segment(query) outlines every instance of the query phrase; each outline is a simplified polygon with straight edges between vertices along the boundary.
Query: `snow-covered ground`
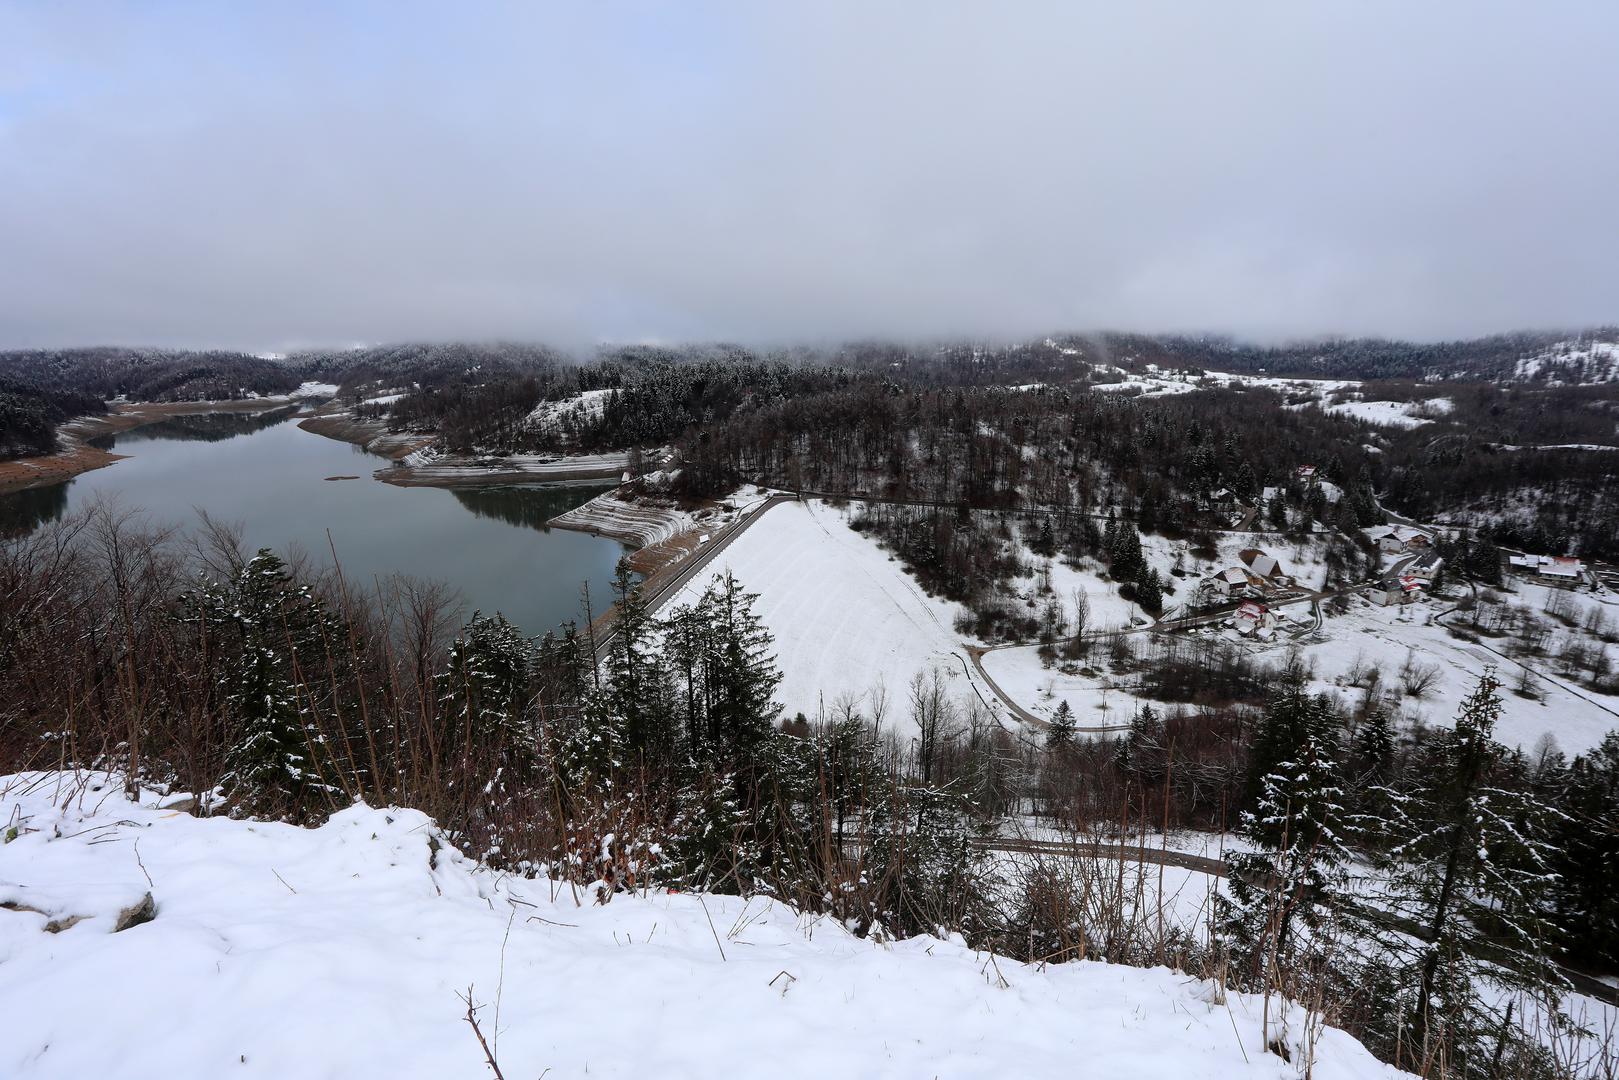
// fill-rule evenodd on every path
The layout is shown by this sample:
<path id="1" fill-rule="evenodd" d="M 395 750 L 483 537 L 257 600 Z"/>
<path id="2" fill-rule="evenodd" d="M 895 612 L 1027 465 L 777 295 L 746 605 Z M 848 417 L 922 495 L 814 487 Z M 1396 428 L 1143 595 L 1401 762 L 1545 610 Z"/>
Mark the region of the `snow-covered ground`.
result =
<path id="1" fill-rule="evenodd" d="M 1036 645 L 989 650 L 981 659 L 985 671 L 1001 690 L 1026 711 L 1048 719 L 1065 701 L 1073 712 L 1075 723 L 1082 728 L 1126 728 L 1142 700 L 1131 695 L 1138 683 L 1134 677 L 1122 678 L 1107 672 L 1105 647 L 1096 645 L 1086 667 L 1065 675 L 1060 665 L 1046 668 L 1040 659 Z"/>
<path id="2" fill-rule="evenodd" d="M 599 418 L 602 414 L 608 399 L 614 391 L 610 389 L 586 390 L 577 395 L 560 401 L 541 402 L 531 412 L 525 422 L 530 429 L 539 432 L 549 432 L 560 427 L 564 420 L 587 422 Z"/>
<path id="3" fill-rule="evenodd" d="M 1564 450 L 1587 451 L 1608 451 L 1619 450 L 1619 446 L 1600 444 L 1551 444 L 1529 445 L 1501 444 L 1490 444 L 1494 449 L 1509 452 L 1543 450 L 1541 451 Z"/>
<path id="4" fill-rule="evenodd" d="M 1326 579 L 1325 538 L 1318 535 L 1288 537 L 1282 533 L 1218 533 L 1213 556 L 1194 551 L 1189 544 L 1151 533 L 1141 537 L 1143 557 L 1175 591 L 1165 596 L 1164 613 L 1167 618 L 1192 598 L 1201 580 L 1225 569 L 1242 565 L 1239 552 L 1252 548 L 1270 555 L 1279 562 L 1281 572 L 1292 577 L 1301 588 L 1322 589 Z M 1039 558 L 1020 540 L 1020 558 L 1034 570 L 1016 582 L 1015 589 L 1020 598 L 1042 600 L 1046 582 L 1071 618 L 1075 591 L 1084 593 L 1089 607 L 1088 628 L 1092 630 L 1121 629 L 1151 621 L 1138 605 L 1120 596 L 1118 583 L 1102 576 L 1103 565 L 1095 560 L 1086 560 L 1074 567 L 1060 558 Z M 1173 574 L 1178 566 L 1182 575 Z"/>
<path id="5" fill-rule="evenodd" d="M 593 891 L 494 873 L 434 843 L 434 824 L 418 812 L 353 807 L 314 830 L 158 811 L 154 794 L 132 804 L 103 776 L 0 778 L 0 818 L 17 832 L 0 850 L 0 896 L 34 910 L 0 910 L 0 1075 L 19 1080 L 99 1076 L 429 1078 L 487 1075 L 481 1050 L 458 995 L 470 992 L 484 1036 L 507 1077 L 924 1077 L 1297 1078 L 1300 1068 L 1264 1051 L 1263 1002 L 1172 972 L 1087 962 L 1031 967 L 929 937 L 888 944 L 854 938 L 840 924 L 757 898 L 624 893 L 600 905 Z M 1407 1075 L 1375 1061 L 1354 1039 L 1329 1028 L 1317 1046 L 1316 1080 L 1369 1080 Z M 153 919 L 113 934 L 115 913 L 151 894 Z M 86 916 L 58 934 L 44 930 L 49 918 Z"/>
<path id="6" fill-rule="evenodd" d="M 1455 406 L 1451 399 L 1441 397 L 1415 401 L 1363 400 L 1357 394 L 1354 399 L 1333 401 L 1320 400 L 1290 404 L 1283 407 L 1296 410 L 1314 407 L 1326 412 L 1375 425 L 1410 429 L 1434 422 L 1434 418 L 1448 415 Z"/>
<path id="7" fill-rule="evenodd" d="M 1608 731 L 1619 728 L 1619 697 L 1600 695 L 1553 675 L 1548 668 L 1530 659 L 1536 699 L 1514 693 L 1519 667 L 1483 646 L 1496 643 L 1473 644 L 1457 638 L 1428 620 L 1445 606 L 1430 600 L 1413 605 L 1379 608 L 1357 598 L 1349 614 L 1326 620 L 1318 639 L 1297 647 L 1300 658 L 1313 667 L 1316 688 L 1329 692 L 1346 705 L 1358 705 L 1364 693 L 1348 680 L 1353 668 L 1380 670 L 1383 687 L 1397 692 L 1403 717 L 1449 727 L 1461 702 L 1487 667 L 1494 666 L 1503 684 L 1504 711 L 1495 736 L 1502 742 L 1531 751 L 1543 734 L 1551 734 L 1560 749 L 1571 755 L 1594 748 Z M 1434 670 L 1433 685 L 1419 698 L 1402 693 L 1400 673 L 1409 664 Z M 1286 659 L 1288 647 L 1279 644 L 1271 650 L 1278 664 Z"/>
<path id="8" fill-rule="evenodd" d="M 752 512 L 770 496 L 768 491 L 750 485 L 715 504 L 693 509 L 684 509 L 669 502 L 654 501 L 646 497 L 626 496 L 619 488 L 606 492 L 552 519 L 552 525 L 597 533 L 644 547 L 664 542 L 682 533 L 697 530 L 717 530 Z"/>
<path id="9" fill-rule="evenodd" d="M 1586 384 L 1619 381 L 1619 343 L 1599 341 L 1576 342 L 1565 341 L 1554 344 L 1541 353 L 1519 359 L 1515 365 L 1514 378 L 1527 380 L 1545 377 L 1543 373 L 1572 374 L 1579 383 Z M 1562 382 L 1561 378 L 1551 378 L 1554 384 Z"/>
<path id="10" fill-rule="evenodd" d="M 629 465 L 630 456 L 626 451 L 591 454 L 517 454 L 482 457 L 460 457 L 447 455 L 431 446 L 406 455 L 400 467 L 379 472 L 379 477 L 396 483 L 443 484 L 493 482 L 564 483 L 617 479 Z"/>
<path id="11" fill-rule="evenodd" d="M 1445 398 L 1398 402 L 1363 399 L 1363 383 L 1352 380 L 1293 378 L 1209 371 L 1204 376 L 1184 375 L 1147 365 L 1142 372 L 1121 372 L 1126 378 L 1118 382 L 1093 384 L 1092 389 L 1111 392 L 1138 392 L 1145 396 L 1163 396 L 1216 388 L 1272 390 L 1283 396 L 1291 409 L 1319 408 L 1326 412 L 1379 425 L 1409 428 L 1420 426 L 1452 411 L 1455 402 Z"/>
<path id="12" fill-rule="evenodd" d="M 887 713 L 883 728 L 909 732 L 907 689 L 912 676 L 937 668 L 943 672 L 955 697 L 978 693 L 982 702 L 995 701 L 988 688 L 973 687 L 962 640 L 953 627 L 961 605 L 927 596 L 900 564 L 872 540 L 849 528 L 847 513 L 814 500 L 776 505 L 755 522 L 669 603 L 692 603 L 714 574 L 730 569 L 746 590 L 760 594 L 756 610 L 775 639 L 777 661 L 784 678 L 776 694 L 789 718 L 800 711 L 813 720 L 842 696 L 859 696 L 869 717 L 874 693 L 886 691 Z"/>

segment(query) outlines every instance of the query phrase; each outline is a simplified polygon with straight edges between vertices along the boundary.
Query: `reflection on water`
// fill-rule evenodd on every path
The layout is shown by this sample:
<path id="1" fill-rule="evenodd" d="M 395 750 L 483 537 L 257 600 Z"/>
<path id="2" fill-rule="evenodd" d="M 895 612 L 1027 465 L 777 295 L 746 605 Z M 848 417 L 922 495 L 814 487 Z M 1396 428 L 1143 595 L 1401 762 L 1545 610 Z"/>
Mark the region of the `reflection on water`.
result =
<path id="1" fill-rule="evenodd" d="M 474 489 L 453 489 L 454 497 L 476 516 L 548 532 L 547 522 L 552 518 L 611 488 L 605 486 L 595 487 L 548 487 L 500 486 Z"/>
<path id="2" fill-rule="evenodd" d="M 46 523 L 60 518 L 66 511 L 68 504 L 67 492 L 68 484 L 62 483 L 23 491 L 0 497 L 0 536 L 13 536 L 25 534 Z"/>
<path id="3" fill-rule="evenodd" d="M 121 440 L 130 443 L 150 439 L 189 441 L 218 442 L 263 430 L 288 421 L 300 412 L 300 405 L 291 406 L 260 412 L 212 412 L 176 415 L 111 437 L 114 444 Z"/>
<path id="4" fill-rule="evenodd" d="M 467 610 L 499 611 L 535 635 L 581 615 L 580 588 L 587 582 L 599 608 L 624 549 L 618 543 L 576 532 L 544 528 L 550 518 L 593 497 L 601 488 L 510 487 L 467 490 L 398 487 L 373 480 L 371 473 L 386 462 L 355 446 L 303 431 L 290 421 L 296 408 L 263 413 L 215 413 L 180 416 L 115 436 L 117 451 L 130 456 L 61 484 L 0 496 L 0 529 L 23 532 L 106 499 L 146 513 L 154 524 L 194 525 L 199 509 L 217 521 L 241 525 L 246 550 L 267 547 L 329 563 L 335 547 L 348 581 L 368 587 L 394 572 L 446 582 L 460 591 Z"/>

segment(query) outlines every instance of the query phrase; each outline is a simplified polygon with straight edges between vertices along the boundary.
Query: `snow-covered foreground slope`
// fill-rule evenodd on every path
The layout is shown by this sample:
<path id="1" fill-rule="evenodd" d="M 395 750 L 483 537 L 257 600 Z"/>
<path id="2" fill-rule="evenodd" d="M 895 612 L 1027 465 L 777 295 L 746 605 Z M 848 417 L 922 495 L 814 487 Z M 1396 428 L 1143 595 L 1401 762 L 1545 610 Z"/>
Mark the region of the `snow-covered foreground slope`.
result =
<path id="1" fill-rule="evenodd" d="M 970 684 L 962 642 L 952 623 L 962 609 L 957 604 L 927 596 L 897 561 L 870 539 L 848 527 L 845 514 L 816 500 L 774 506 L 721 554 L 670 604 L 691 603 L 714 574 L 730 569 L 746 590 L 760 594 L 756 610 L 775 639 L 775 651 L 783 679 L 776 696 L 789 718 L 800 711 L 812 719 L 845 695 L 861 697 L 866 715 L 878 686 L 886 690 L 889 724 L 907 730 L 907 686 L 913 675 L 936 668 L 944 673 L 956 698 L 977 693 L 986 703 L 995 700 L 987 689 Z"/>
<path id="2" fill-rule="evenodd" d="M 1086 963 L 1032 968 L 930 938 L 882 946 L 766 901 L 714 896 L 621 894 L 602 906 L 563 887 L 497 875 L 432 844 L 433 824 L 418 812 L 352 807 L 318 829 L 192 817 L 130 804 L 103 778 L 69 791 L 51 776 L 0 779 L 0 818 L 19 830 L 0 850 L 0 900 L 90 917 L 55 935 L 44 930 L 47 914 L 0 909 L 0 1075 L 15 1080 L 101 1076 L 427 1078 L 489 1076 L 458 995 L 472 986 L 480 1023 L 507 1077 L 923 1077 L 1294 1078 L 1300 1070 L 1263 1051 L 1260 1001 L 1236 995 L 1217 1005 L 1210 985 L 1174 973 Z M 1318 1048 L 1317 1080 L 1399 1077 L 1342 1032 L 1327 1031 Z M 156 918 L 110 934 L 112 912 L 150 891 Z"/>

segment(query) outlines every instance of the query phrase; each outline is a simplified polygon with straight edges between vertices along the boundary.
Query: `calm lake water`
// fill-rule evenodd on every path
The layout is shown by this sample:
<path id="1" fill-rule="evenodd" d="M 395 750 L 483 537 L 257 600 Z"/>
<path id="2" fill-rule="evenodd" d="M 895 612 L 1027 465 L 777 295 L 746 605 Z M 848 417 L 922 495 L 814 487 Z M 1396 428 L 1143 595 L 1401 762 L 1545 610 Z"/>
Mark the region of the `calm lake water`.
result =
<path id="1" fill-rule="evenodd" d="M 595 610 L 605 607 L 615 565 L 626 549 L 617 542 L 566 530 L 546 530 L 545 520 L 594 496 L 601 488 L 509 487 L 462 490 L 394 487 L 371 478 L 386 461 L 355 446 L 301 430 L 291 409 L 271 414 L 219 413 L 177 418 L 96 441 L 130 457 L 61 484 L 0 496 L 0 532 L 31 528 L 103 498 L 116 498 L 123 507 L 147 511 L 154 523 L 194 526 L 199 508 L 218 521 L 241 523 L 248 552 L 267 546 L 283 554 L 300 549 L 326 565 L 331 561 L 327 529 L 351 585 L 369 584 L 378 576 L 398 572 L 445 582 L 460 591 L 468 617 L 473 610 L 498 611 L 532 635 L 582 617 L 580 586 L 588 581 Z M 327 481 L 333 475 L 358 475 L 358 479 Z"/>

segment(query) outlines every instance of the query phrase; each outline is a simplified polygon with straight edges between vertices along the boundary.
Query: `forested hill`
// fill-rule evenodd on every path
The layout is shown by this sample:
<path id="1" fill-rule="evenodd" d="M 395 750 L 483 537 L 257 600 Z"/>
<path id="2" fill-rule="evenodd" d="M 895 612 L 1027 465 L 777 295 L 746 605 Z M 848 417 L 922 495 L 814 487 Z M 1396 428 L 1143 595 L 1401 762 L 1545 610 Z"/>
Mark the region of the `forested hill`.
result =
<path id="1" fill-rule="evenodd" d="M 482 382 L 514 375 L 538 375 L 568 364 L 567 356 L 544 345 L 499 342 L 487 343 L 449 342 L 445 343 L 408 343 L 335 349 L 315 349 L 296 352 L 286 358 L 285 364 L 304 378 L 332 383 L 344 388 L 374 383 L 387 385 L 432 387 L 471 379 Z"/>
<path id="2" fill-rule="evenodd" d="M 121 396 L 136 401 L 228 400 L 290 392 L 301 382 L 292 367 L 274 360 L 239 352 L 103 347 L 73 349 L 0 352 L 0 373 L 14 384 L 43 391 L 72 391 L 107 400 Z"/>
<path id="3" fill-rule="evenodd" d="M 1619 377 L 1611 358 L 1619 344 L 1619 326 L 1571 332 L 1521 332 L 1460 341 L 1426 343 L 1367 338 L 1339 339 L 1266 346 L 1249 345 L 1228 338 L 1105 334 L 1084 340 L 1098 353 L 1094 358 L 1129 367 L 1150 363 L 1167 368 L 1190 368 L 1249 374 L 1263 372 L 1274 375 L 1364 379 L 1451 379 L 1493 381 L 1520 379 L 1603 382 Z"/>
<path id="4" fill-rule="evenodd" d="M 0 372 L 0 459 L 48 453 L 56 447 L 56 427 L 73 416 L 104 413 L 106 407 L 97 396 L 81 392 L 44 389 L 13 381 Z"/>
<path id="5" fill-rule="evenodd" d="M 253 355 L 222 351 L 195 352 L 160 349 L 101 347 L 73 349 L 0 352 L 0 459 L 52 452 L 57 447 L 56 427 L 70 417 L 105 413 L 105 401 L 120 397 L 138 401 L 227 400 L 289 392 L 298 386 L 301 378 L 287 365 Z"/>

